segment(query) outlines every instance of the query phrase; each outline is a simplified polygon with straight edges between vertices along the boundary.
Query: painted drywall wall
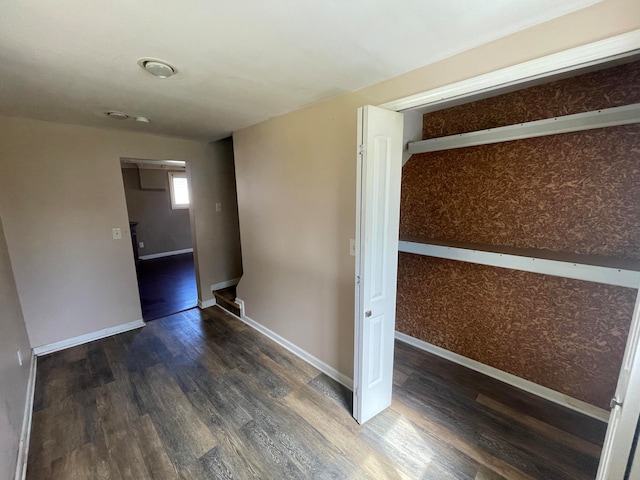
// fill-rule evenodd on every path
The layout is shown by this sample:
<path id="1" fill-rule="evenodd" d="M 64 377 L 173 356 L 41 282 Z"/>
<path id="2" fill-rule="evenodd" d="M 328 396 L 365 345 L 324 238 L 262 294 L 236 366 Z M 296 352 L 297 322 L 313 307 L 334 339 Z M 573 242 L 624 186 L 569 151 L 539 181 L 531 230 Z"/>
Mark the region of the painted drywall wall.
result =
<path id="1" fill-rule="evenodd" d="M 226 235 L 221 219 L 215 215 L 215 204 L 203 203 L 197 190 L 212 185 L 233 189 L 231 185 L 219 182 L 215 175 L 228 163 L 227 158 L 217 159 L 219 146 L 165 137 L 59 124 L 18 118 L 0 117 L 0 166 L 4 173 L 0 177 L 0 214 L 4 221 L 5 233 L 29 338 L 34 347 L 71 338 L 142 318 L 128 230 L 128 220 L 120 162 L 121 157 L 147 159 L 178 159 L 187 161 L 193 177 L 200 180 L 194 187 L 193 209 L 196 223 L 206 233 L 198 234 L 199 254 L 196 260 L 200 273 L 199 300 L 212 299 L 208 284 L 227 280 L 224 268 L 230 265 L 228 257 L 237 258 L 223 249 L 228 244 L 219 238 Z M 112 228 L 122 228 L 122 240 L 112 239 Z"/>
<path id="2" fill-rule="evenodd" d="M 390 80 L 270 120 L 234 133 L 234 142 L 244 273 L 237 295 L 245 301 L 246 314 L 344 374 L 353 375 L 353 337 L 354 257 L 349 256 L 349 239 L 355 237 L 356 153 L 356 108 L 366 104 L 378 104 L 445 85 L 546 55 L 640 28 L 640 3 L 634 0 L 605 0 L 596 5 L 499 40 Z"/>
<path id="3" fill-rule="evenodd" d="M 0 402 L 0 478 L 13 478 L 15 471 L 26 398 L 31 358 L 31 349 L 23 317 L 4 234 L 1 217 L 0 220 Z M 20 350 L 24 361 L 22 366 L 19 365 L 16 352 Z"/>
<path id="4" fill-rule="evenodd" d="M 203 300 L 212 299 L 211 286 L 240 278 L 243 273 L 243 261 L 241 252 L 233 145 L 231 137 L 209 144 L 212 161 L 187 164 L 187 172 L 192 195 L 191 222 L 195 240 L 194 253 L 196 263 L 207 267 L 196 271 L 199 292 L 205 292 L 208 294 L 198 299 Z M 217 203 L 221 204 L 222 211 L 216 211 Z"/>
<path id="5" fill-rule="evenodd" d="M 141 256 L 186 249 L 193 247 L 188 209 L 172 209 L 168 176 L 168 170 L 149 169 L 144 171 L 149 175 L 156 177 L 163 189 L 142 189 L 140 185 L 140 176 L 138 168 L 123 168 L 122 171 L 129 221 L 138 222 L 137 229 L 137 240 L 144 243 L 144 247 L 139 249 L 139 255 Z"/>

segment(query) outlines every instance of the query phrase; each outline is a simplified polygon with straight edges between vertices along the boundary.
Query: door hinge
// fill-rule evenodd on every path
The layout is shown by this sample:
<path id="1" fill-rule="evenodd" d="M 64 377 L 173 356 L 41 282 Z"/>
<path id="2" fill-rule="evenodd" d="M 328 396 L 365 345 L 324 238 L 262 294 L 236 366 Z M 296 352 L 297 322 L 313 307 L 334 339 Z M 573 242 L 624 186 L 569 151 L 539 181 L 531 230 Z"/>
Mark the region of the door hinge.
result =
<path id="1" fill-rule="evenodd" d="M 359 274 L 357 277 L 356 275 L 356 284 L 359 285 L 360 285 L 361 282 Z"/>
<path id="2" fill-rule="evenodd" d="M 613 409 L 617 406 L 622 407 L 624 402 L 618 401 L 616 397 L 613 397 L 610 402 L 610 408 Z"/>
<path id="3" fill-rule="evenodd" d="M 366 151 L 363 144 L 360 144 L 358 147 L 358 154 L 360 155 L 364 155 Z"/>

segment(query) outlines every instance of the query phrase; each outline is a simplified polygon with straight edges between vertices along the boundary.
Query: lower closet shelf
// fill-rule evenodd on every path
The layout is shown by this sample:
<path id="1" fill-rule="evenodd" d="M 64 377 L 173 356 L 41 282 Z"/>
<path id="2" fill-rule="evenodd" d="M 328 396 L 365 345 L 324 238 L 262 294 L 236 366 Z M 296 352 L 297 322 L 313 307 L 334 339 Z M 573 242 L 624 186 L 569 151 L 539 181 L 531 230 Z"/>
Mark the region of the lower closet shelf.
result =
<path id="1" fill-rule="evenodd" d="M 406 253 L 399 253 L 396 310 L 396 330 L 403 333 L 606 410 L 616 387 L 637 293 L 636 289 L 509 269 Z"/>
<path id="2" fill-rule="evenodd" d="M 460 261 L 555 276 L 636 289 L 640 287 L 640 262 L 633 260 L 560 253 L 543 250 L 473 244 L 458 242 L 448 242 L 437 240 L 402 236 L 399 242 L 399 251 L 402 252 Z"/>

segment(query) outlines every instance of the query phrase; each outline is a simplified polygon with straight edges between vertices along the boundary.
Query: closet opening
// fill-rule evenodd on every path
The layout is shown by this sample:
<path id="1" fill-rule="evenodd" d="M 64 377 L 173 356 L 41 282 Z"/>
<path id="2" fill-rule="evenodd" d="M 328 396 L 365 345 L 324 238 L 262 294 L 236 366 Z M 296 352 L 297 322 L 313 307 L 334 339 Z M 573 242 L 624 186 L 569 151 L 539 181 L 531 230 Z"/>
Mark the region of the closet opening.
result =
<path id="1" fill-rule="evenodd" d="M 394 388 L 413 388 L 432 395 L 440 383 L 459 383 L 458 395 L 475 398 L 455 398 L 446 409 L 480 403 L 481 416 L 517 430 L 525 424 L 549 438 L 547 447 L 535 446 L 527 453 L 494 452 L 501 462 L 529 454 L 530 463 L 509 464 L 532 478 L 545 478 L 544 463 L 555 465 L 554 478 L 627 478 L 634 466 L 630 455 L 640 411 L 640 361 L 636 352 L 639 333 L 637 303 L 640 271 L 640 169 L 637 165 L 640 133 L 640 56 L 636 47 L 618 46 L 618 51 L 594 54 L 595 58 L 572 65 L 561 66 L 520 80 L 500 81 L 499 75 L 444 88 L 463 93 L 448 96 L 437 90 L 380 106 L 404 113 L 404 143 L 409 145 L 403 157 L 396 312 L 397 365 Z M 550 446 L 562 454 L 556 459 L 531 459 Z M 477 436 L 480 450 L 490 449 L 497 436 Z M 468 423 L 478 431 L 493 426 Z M 540 405 L 528 400 L 534 396 L 545 399 Z"/>

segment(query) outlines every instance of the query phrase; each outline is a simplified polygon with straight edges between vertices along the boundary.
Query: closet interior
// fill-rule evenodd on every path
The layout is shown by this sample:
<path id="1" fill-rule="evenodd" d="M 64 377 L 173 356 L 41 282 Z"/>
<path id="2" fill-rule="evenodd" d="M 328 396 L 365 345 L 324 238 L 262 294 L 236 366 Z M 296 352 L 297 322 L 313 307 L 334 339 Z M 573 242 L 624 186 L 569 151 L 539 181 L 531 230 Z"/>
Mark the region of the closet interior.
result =
<path id="1" fill-rule="evenodd" d="M 640 60 L 630 62 L 424 114 L 422 141 L 412 144 L 414 153 L 403 168 L 401 202 L 396 331 L 529 381 L 600 409 L 604 418 L 616 386 L 640 280 L 640 123 Z"/>

